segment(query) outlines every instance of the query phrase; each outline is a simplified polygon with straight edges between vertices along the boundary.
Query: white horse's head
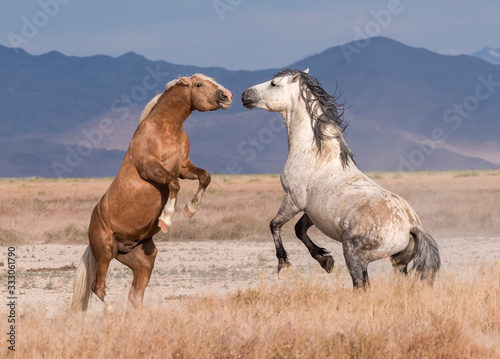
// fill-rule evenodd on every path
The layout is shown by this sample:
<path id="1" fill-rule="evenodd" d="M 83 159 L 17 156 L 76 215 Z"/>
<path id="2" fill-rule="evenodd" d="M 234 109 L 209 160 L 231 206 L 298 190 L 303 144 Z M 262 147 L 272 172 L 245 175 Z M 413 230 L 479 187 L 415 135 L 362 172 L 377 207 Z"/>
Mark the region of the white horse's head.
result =
<path id="1" fill-rule="evenodd" d="M 338 96 L 328 94 L 317 79 L 308 74 L 308 69 L 304 71 L 285 69 L 276 74 L 272 80 L 251 87 L 244 91 L 241 97 L 243 105 L 250 109 L 256 107 L 275 112 L 280 112 L 287 126 L 293 126 L 304 123 L 304 119 L 310 118 L 310 130 L 313 134 L 313 138 L 320 153 L 325 141 L 334 140 L 341 146 L 340 151 L 343 165 L 347 165 L 349 159 L 352 159 L 352 154 L 343 140 L 342 133 L 347 126 L 342 116 L 344 109 L 343 105 L 338 103 Z"/>
<path id="2" fill-rule="evenodd" d="M 302 73 L 307 74 L 310 69 L 307 69 L 302 72 L 278 74 L 273 79 L 249 88 L 243 92 L 241 99 L 244 106 L 250 109 L 256 107 L 273 112 L 279 112 L 286 111 L 290 106 L 292 104 L 299 100 L 301 91 L 300 86 L 300 77 Z"/>

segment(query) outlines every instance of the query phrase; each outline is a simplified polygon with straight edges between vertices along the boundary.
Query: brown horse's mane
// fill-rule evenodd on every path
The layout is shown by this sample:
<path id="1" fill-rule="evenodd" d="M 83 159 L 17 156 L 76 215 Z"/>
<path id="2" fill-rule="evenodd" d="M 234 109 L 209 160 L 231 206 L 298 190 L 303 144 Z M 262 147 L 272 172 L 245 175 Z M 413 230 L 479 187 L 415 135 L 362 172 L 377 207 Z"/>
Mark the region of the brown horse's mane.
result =
<path id="1" fill-rule="evenodd" d="M 139 123 L 143 121 L 150 113 L 151 111 L 157 103 L 159 99 L 162 94 L 158 94 L 152 99 L 151 99 L 149 103 L 145 106 L 144 110 L 142 111 Z M 189 78 L 196 77 L 214 82 L 215 82 L 215 80 L 203 74 L 199 73 L 196 73 L 188 77 Z M 173 80 L 169 82 L 165 85 L 165 90 L 164 92 L 168 91 L 169 89 L 176 85 L 179 80 L 180 76 L 179 78 Z"/>

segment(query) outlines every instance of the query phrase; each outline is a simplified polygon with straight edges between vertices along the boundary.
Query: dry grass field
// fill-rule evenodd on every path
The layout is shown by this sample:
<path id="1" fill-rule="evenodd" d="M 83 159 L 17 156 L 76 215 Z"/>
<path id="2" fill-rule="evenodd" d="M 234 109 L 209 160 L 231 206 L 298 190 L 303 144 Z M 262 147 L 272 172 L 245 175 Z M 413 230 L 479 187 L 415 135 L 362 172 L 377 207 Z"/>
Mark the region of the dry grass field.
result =
<path id="1" fill-rule="evenodd" d="M 86 233 L 91 211 L 111 182 L 110 178 L 97 179 L 0 179 L 0 245 L 6 244 L 87 243 Z M 500 234 L 500 171 L 466 171 L 459 172 L 377 173 L 370 173 L 371 178 L 386 188 L 402 196 L 415 208 L 425 227 L 438 236 L 466 235 L 471 236 Z M 158 240 L 221 240 L 226 239 L 269 240 L 269 221 L 275 216 L 284 195 L 278 175 L 227 176 L 215 175 L 204 199 L 201 212 L 189 221 L 184 219 L 180 210 L 176 210 L 175 225 L 167 236 L 158 235 Z M 193 195 L 197 187 L 197 181 L 181 181 L 179 208 Z M 285 234 L 292 235 L 293 226 L 285 226 Z"/>
<path id="2" fill-rule="evenodd" d="M 190 220 L 182 218 L 181 209 L 196 189 L 196 183 L 182 180 L 179 204 L 170 234 L 156 237 L 159 252 L 150 285 L 146 291 L 145 308 L 138 313 L 127 306 L 126 298 L 131 282 L 131 272 L 114 260 L 106 278 L 111 309 L 93 299 L 88 314 L 69 313 L 73 270 L 86 246 L 86 230 L 92 209 L 112 179 L 0 179 L 0 261 L 7 265 L 7 246 L 15 246 L 17 263 L 16 356 L 21 358 L 98 358 L 102 357 L 133 358 L 431 358 L 500 358 L 500 171 L 469 171 L 464 172 L 370 173 L 375 181 L 407 199 L 440 244 L 443 266 L 439 279 L 433 287 L 394 274 L 387 260 L 370 265 L 372 285 L 367 291 L 354 291 L 343 260 L 341 246 L 312 228 L 310 235 L 318 244 L 331 250 L 336 262 L 334 273 L 325 274 L 293 234 L 293 222 L 285 225 L 282 235 L 295 269 L 288 279 L 277 280 L 275 255 L 268 224 L 277 211 L 284 193 L 277 175 L 214 176 L 200 211 Z M 7 333 L 10 329 L 5 310 L 0 321 L 0 332 Z M 4 333 L 0 356 L 11 357 Z M 7 273 L 2 271 L 3 295 L 7 298 Z"/>

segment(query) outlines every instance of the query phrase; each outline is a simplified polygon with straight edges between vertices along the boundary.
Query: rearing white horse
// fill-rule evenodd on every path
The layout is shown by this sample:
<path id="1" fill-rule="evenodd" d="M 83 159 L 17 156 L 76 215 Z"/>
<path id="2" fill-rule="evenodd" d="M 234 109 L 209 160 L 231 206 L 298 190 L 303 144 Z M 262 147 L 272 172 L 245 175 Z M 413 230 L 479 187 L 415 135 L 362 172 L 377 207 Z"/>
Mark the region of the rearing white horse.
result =
<path id="1" fill-rule="evenodd" d="M 291 266 L 281 240 L 280 231 L 282 226 L 300 212 L 305 212 L 295 226 L 296 235 L 306 246 L 312 255 L 328 273 L 333 269 L 334 261 L 325 249 L 315 245 L 307 235 L 307 231 L 313 224 L 326 235 L 342 243 L 345 260 L 355 287 L 364 287 L 368 282 L 367 266 L 370 262 L 390 256 L 395 267 L 404 274 L 408 274 L 408 263 L 414 259 L 413 268 L 420 273 L 421 279 L 433 280 L 441 264 L 437 243 L 428 232 L 421 227 L 420 219 L 405 200 L 378 185 L 361 172 L 355 165 L 352 154 L 341 135 L 347 124 L 342 119 L 343 107 L 337 103 L 337 98 L 326 93 L 316 78 L 308 75 L 308 70 L 304 71 L 286 69 L 276 74 L 272 80 L 253 86 L 242 93 L 242 104 L 249 109 L 256 107 L 281 114 L 287 127 L 289 153 L 281 177 L 281 182 L 286 194 L 278 213 L 270 224 L 279 263 L 278 270 Z"/>

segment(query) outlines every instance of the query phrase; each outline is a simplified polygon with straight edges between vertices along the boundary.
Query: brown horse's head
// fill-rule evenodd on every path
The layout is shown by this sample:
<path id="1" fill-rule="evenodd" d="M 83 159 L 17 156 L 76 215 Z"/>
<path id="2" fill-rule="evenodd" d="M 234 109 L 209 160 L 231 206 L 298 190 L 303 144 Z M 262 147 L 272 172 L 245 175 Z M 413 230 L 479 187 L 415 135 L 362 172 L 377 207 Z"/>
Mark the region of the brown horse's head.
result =
<path id="1" fill-rule="evenodd" d="M 191 109 L 201 111 L 212 111 L 221 108 L 225 110 L 229 108 L 233 99 L 233 94 L 215 81 L 215 80 L 202 74 L 195 74 L 189 77 L 179 77 L 178 82 L 183 85 L 188 86 L 191 92 Z"/>
<path id="2" fill-rule="evenodd" d="M 233 99 L 233 94 L 215 81 L 215 80 L 202 74 L 195 74 L 189 77 L 180 77 L 167 83 L 165 87 L 165 92 L 154 97 L 146 106 L 141 115 L 140 122 L 141 122 L 147 118 L 162 96 L 167 93 L 170 89 L 176 86 L 186 89 L 190 93 L 181 92 L 190 97 L 191 106 L 190 110 L 207 111 L 212 111 L 221 108 L 225 110 L 229 108 Z"/>

